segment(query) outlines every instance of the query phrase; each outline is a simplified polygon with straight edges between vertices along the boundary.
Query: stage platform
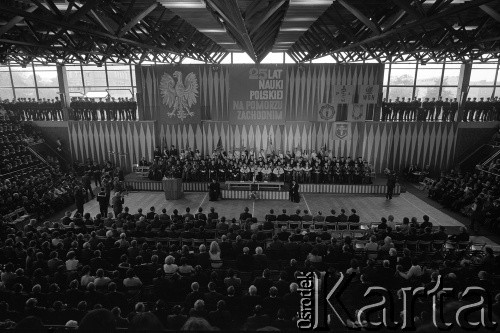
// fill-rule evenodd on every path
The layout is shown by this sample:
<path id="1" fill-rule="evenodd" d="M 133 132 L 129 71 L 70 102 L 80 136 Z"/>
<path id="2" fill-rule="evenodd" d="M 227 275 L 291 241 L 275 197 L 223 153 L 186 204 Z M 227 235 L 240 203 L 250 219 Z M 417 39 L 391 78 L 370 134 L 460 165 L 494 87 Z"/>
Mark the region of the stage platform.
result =
<path id="1" fill-rule="evenodd" d="M 360 184 L 300 184 L 300 193 L 318 193 L 341 194 L 360 194 L 383 195 L 387 192 L 386 181 L 385 177 L 378 177 L 373 180 L 373 184 L 368 185 Z M 163 191 L 163 186 L 161 181 L 153 181 L 134 173 L 125 176 L 125 185 L 136 191 Z M 262 190 L 256 191 L 260 198 L 271 199 L 288 199 L 288 191 L 286 185 L 283 191 Z M 247 199 L 249 196 L 249 190 L 228 190 L 225 184 L 221 183 L 224 198 L 239 199 Z M 204 192 L 208 191 L 208 183 L 196 182 L 185 182 L 183 185 L 183 192 Z M 401 186 L 397 184 L 394 190 L 394 195 L 399 195 L 401 192 Z"/>

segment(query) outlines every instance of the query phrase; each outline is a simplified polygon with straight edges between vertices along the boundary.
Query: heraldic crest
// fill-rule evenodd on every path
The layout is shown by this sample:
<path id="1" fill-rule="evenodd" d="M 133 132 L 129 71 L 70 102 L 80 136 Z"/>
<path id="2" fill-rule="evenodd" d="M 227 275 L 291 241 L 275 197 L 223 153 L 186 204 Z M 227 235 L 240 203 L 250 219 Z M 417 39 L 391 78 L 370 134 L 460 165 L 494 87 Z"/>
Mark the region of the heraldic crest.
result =
<path id="1" fill-rule="evenodd" d="M 172 109 L 172 111 L 167 113 L 168 117 L 178 117 L 182 122 L 185 118 L 193 116 L 195 114 L 190 109 L 192 105 L 196 104 L 198 93 L 198 84 L 196 75 L 192 72 L 187 75 L 183 82 L 183 74 L 179 71 L 175 71 L 172 76 L 167 73 L 164 73 L 160 82 L 160 91 L 162 96 L 163 104 Z M 173 80 L 177 78 L 177 83 Z"/>
<path id="2" fill-rule="evenodd" d="M 335 134 L 338 138 L 343 139 L 347 136 L 348 132 L 347 124 L 337 124 L 336 129 L 336 130 Z"/>
<path id="3" fill-rule="evenodd" d="M 322 120 L 328 120 L 326 121 L 333 119 L 335 115 L 335 109 L 333 105 L 326 103 L 328 104 L 325 104 L 321 105 L 319 112 L 319 118 Z"/>

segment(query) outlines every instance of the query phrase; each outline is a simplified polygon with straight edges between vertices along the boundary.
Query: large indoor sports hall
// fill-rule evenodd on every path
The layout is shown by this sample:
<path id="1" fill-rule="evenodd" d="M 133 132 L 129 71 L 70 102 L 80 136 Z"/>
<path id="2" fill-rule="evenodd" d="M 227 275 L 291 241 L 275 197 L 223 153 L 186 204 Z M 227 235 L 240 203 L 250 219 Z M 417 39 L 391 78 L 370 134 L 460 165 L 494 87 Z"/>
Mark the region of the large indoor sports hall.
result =
<path id="1" fill-rule="evenodd" d="M 500 321 L 500 1 L 496 0 L 1 0 L 0 15 L 0 331 L 65 333 L 69 332 L 266 331 L 320 331 L 345 332 L 354 330 L 440 332 L 496 332 Z"/>

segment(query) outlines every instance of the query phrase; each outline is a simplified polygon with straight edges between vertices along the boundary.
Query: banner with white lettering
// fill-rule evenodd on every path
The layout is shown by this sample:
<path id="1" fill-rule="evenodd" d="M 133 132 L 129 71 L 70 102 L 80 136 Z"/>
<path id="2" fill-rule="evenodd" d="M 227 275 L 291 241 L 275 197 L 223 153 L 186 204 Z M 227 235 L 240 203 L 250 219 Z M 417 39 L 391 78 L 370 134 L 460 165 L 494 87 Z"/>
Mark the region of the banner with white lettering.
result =
<path id="1" fill-rule="evenodd" d="M 283 65 L 241 65 L 231 68 L 229 80 L 231 89 L 230 97 L 229 122 L 237 124 L 283 124 L 285 121 L 285 103 L 286 101 L 285 90 L 287 75 Z"/>
<path id="2" fill-rule="evenodd" d="M 347 120 L 350 121 L 364 121 L 366 120 L 367 106 L 366 104 L 360 103 L 354 103 L 349 105 L 348 111 L 348 115 Z"/>
<path id="3" fill-rule="evenodd" d="M 334 88 L 334 100 L 335 104 L 349 104 L 353 102 L 353 99 L 355 94 L 355 90 L 356 86 L 352 85 L 348 85 L 346 84 L 344 85 L 335 85 Z"/>
<path id="4" fill-rule="evenodd" d="M 351 123 L 347 122 L 337 122 L 333 124 L 333 140 L 351 140 L 352 135 L 351 134 Z"/>
<path id="5" fill-rule="evenodd" d="M 359 88 L 359 103 L 372 104 L 373 104 L 377 103 L 377 99 L 379 91 L 379 85 L 372 84 L 368 84 L 366 85 L 360 85 Z"/>

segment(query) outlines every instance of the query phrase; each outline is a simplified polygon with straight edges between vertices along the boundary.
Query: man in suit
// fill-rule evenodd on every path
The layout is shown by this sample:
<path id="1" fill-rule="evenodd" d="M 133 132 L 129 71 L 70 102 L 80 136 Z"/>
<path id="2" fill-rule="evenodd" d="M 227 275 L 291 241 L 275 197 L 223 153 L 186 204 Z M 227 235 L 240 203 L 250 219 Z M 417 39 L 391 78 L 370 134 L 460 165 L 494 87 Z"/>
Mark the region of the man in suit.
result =
<path id="1" fill-rule="evenodd" d="M 198 213 L 196 213 L 195 218 L 197 220 L 201 220 L 206 222 L 207 218 L 207 217 L 203 212 L 203 208 L 201 207 L 198 208 Z"/>
<path id="2" fill-rule="evenodd" d="M 288 233 L 286 226 L 283 226 L 281 230 L 277 235 L 278 239 L 281 241 L 286 242 L 290 236 L 291 235 L 289 231 Z"/>
<path id="3" fill-rule="evenodd" d="M 240 221 L 245 221 L 250 218 L 252 218 L 252 214 L 250 213 L 249 212 L 249 208 L 247 207 L 245 207 L 244 212 L 240 214 Z"/>
<path id="4" fill-rule="evenodd" d="M 280 222 L 287 221 L 289 220 L 289 216 L 286 213 L 286 209 L 283 209 L 282 212 L 282 214 L 278 215 L 277 220 L 278 221 L 282 221 Z"/>
<path id="5" fill-rule="evenodd" d="M 330 215 L 325 218 L 325 221 L 328 223 L 334 223 L 338 222 L 338 220 L 336 216 L 335 217 L 336 211 L 332 209 L 330 212 L 332 214 Z"/>
<path id="6" fill-rule="evenodd" d="M 313 221 L 318 222 L 324 222 L 325 220 L 325 216 L 323 216 L 321 211 L 318 211 L 317 215 L 315 217 L 314 215 Z"/>
<path id="7" fill-rule="evenodd" d="M 190 208 L 188 207 L 186 208 L 186 212 L 183 216 L 183 219 L 186 220 L 186 218 L 189 218 L 190 221 L 194 219 L 194 215 L 190 213 Z"/>
<path id="8" fill-rule="evenodd" d="M 389 171 L 386 187 L 387 185 L 387 191 L 386 198 L 390 200 L 392 199 L 394 189 L 397 181 L 396 176 L 394 171 L 390 172 Z"/>
<path id="9" fill-rule="evenodd" d="M 356 214 L 356 210 L 355 209 L 351 209 L 352 214 L 348 217 L 348 222 L 357 223 L 361 222 L 360 221 L 360 217 Z"/>
<path id="10" fill-rule="evenodd" d="M 146 219 L 149 220 L 153 220 L 156 214 L 155 211 L 155 207 L 150 207 L 150 211 L 146 214 Z M 142 213 L 142 210 L 141 211 Z"/>
<path id="11" fill-rule="evenodd" d="M 266 215 L 265 218 L 266 221 L 273 222 L 277 220 L 277 216 L 274 214 L 274 210 L 272 208 L 269 213 L 269 214 Z"/>
<path id="12" fill-rule="evenodd" d="M 345 215 L 345 210 L 343 209 L 341 209 L 341 213 L 337 218 L 338 222 L 347 222 L 348 220 L 348 218 L 346 214 Z"/>
<path id="13" fill-rule="evenodd" d="M 297 209 L 295 213 L 295 214 L 290 215 L 289 220 L 292 221 L 301 221 L 302 219 L 300 215 L 301 211 L 300 209 Z"/>
<path id="14" fill-rule="evenodd" d="M 243 253 L 238 256 L 237 261 L 237 265 L 238 269 L 242 271 L 249 272 L 253 270 L 254 263 L 253 262 L 253 257 L 250 253 L 250 249 L 248 247 L 244 247 L 243 249 Z"/>
<path id="15" fill-rule="evenodd" d="M 308 222 L 313 220 L 313 218 L 311 214 L 310 215 L 308 210 L 304 210 L 304 216 L 302 216 L 302 221 L 306 221 Z"/>
<path id="16" fill-rule="evenodd" d="M 268 326 L 270 324 L 270 320 L 269 316 L 266 313 L 265 314 L 261 305 L 256 305 L 254 311 L 254 315 L 247 318 L 247 320 L 245 324 L 246 329 L 250 331 L 254 331 L 260 328 Z"/>
<path id="17" fill-rule="evenodd" d="M 208 215 L 208 221 L 210 222 L 211 220 L 218 219 L 219 217 L 218 213 L 216 211 L 215 213 L 215 208 L 213 207 L 210 208 L 210 213 Z"/>

